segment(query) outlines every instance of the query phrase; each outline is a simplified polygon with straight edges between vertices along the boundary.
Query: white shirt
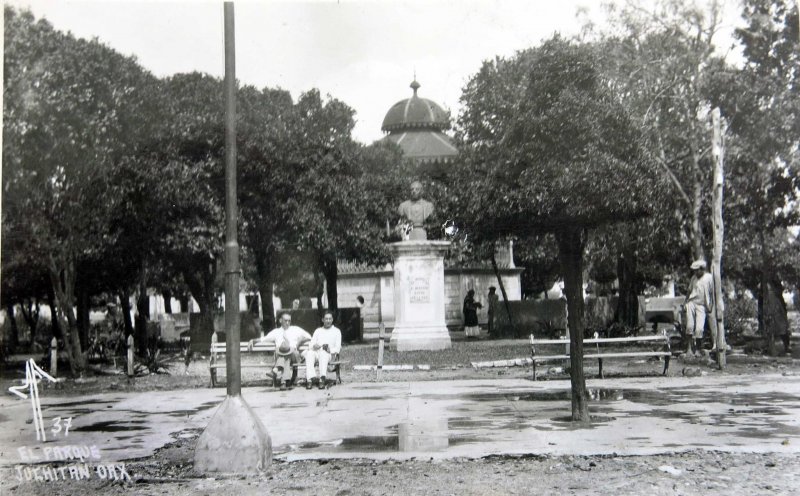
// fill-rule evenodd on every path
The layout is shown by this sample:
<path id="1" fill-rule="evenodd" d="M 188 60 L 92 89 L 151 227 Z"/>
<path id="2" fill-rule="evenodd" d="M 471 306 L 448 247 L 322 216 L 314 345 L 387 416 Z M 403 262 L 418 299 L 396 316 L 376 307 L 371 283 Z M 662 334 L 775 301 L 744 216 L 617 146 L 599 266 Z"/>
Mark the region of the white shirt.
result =
<path id="1" fill-rule="evenodd" d="M 331 354 L 339 353 L 341 349 L 341 332 L 337 327 L 332 325 L 330 328 L 320 327 L 315 330 L 308 349 L 314 350 L 314 346 L 318 344 L 320 346 L 327 344 Z"/>
<path id="2" fill-rule="evenodd" d="M 275 343 L 276 348 L 280 346 L 281 342 L 285 340 L 289 343 L 289 345 L 293 350 L 297 350 L 298 346 L 305 341 L 311 340 L 311 335 L 300 327 L 294 326 L 289 326 L 289 328 L 284 330 L 281 326 L 272 330 L 267 335 L 260 338 L 260 342 L 271 341 Z"/>
<path id="3" fill-rule="evenodd" d="M 710 273 L 706 272 L 699 278 L 693 276 L 690 282 L 690 293 L 686 301 L 702 305 L 708 310 L 712 310 L 714 299 L 714 282 L 713 277 Z"/>

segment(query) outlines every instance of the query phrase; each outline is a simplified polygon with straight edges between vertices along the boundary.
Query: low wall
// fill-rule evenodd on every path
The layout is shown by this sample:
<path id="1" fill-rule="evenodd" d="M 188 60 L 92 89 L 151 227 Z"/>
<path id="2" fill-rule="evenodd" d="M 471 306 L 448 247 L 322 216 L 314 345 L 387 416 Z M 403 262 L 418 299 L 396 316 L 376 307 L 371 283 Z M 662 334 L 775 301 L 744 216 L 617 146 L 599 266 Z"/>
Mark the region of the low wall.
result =
<path id="1" fill-rule="evenodd" d="M 225 325 L 225 318 L 224 314 L 211 315 L 205 315 L 198 313 L 189 313 L 190 329 L 190 341 L 191 351 L 195 352 L 206 353 L 210 347 L 211 335 L 216 331 L 220 340 L 224 339 Z M 260 336 L 259 324 L 250 312 L 242 311 L 240 314 L 240 341 L 246 341 Z"/>
<path id="2" fill-rule="evenodd" d="M 538 338 L 553 337 L 564 334 L 567 328 L 566 315 L 566 300 L 559 299 L 541 300 L 508 301 L 514 325 L 510 324 L 505 304 L 501 302 L 496 314 L 496 325 L 500 336 L 509 336 L 524 337 L 532 333 Z"/>

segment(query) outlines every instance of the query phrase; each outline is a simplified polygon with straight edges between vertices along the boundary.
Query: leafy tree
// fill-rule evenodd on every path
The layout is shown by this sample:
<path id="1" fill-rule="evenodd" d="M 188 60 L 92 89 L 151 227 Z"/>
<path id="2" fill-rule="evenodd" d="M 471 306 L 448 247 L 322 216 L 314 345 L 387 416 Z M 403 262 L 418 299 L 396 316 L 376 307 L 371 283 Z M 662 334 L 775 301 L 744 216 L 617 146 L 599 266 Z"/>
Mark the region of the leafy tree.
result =
<path id="1" fill-rule="evenodd" d="M 13 8 L 5 7 L 5 58 L 4 83 L 3 176 L 4 188 L 3 207 L 5 218 L 24 219 L 18 236 L 25 241 L 27 250 L 45 262 L 58 306 L 59 317 L 64 318 L 71 368 L 79 373 L 85 365 L 74 308 L 78 263 L 97 249 L 107 231 L 109 213 L 103 179 L 112 163 L 136 146 L 147 113 L 141 110 L 148 100 L 146 89 L 152 77 L 141 69 L 133 59 L 122 56 L 96 41 L 87 41 L 57 32 L 46 21 L 36 21 L 29 12 L 17 13 Z"/>
<path id="2" fill-rule="evenodd" d="M 239 196 L 243 234 L 243 246 L 252 256 L 255 266 L 255 281 L 261 296 L 263 318 L 262 328 L 266 330 L 274 327 L 274 312 L 272 296 L 276 280 L 277 256 L 289 248 L 295 248 L 286 232 L 289 217 L 301 207 L 295 197 L 296 185 L 290 154 L 300 134 L 291 95 L 283 90 L 264 89 L 260 91 L 251 87 L 243 87 L 238 92 L 240 113 L 238 126 Z"/>
<path id="3" fill-rule="evenodd" d="M 478 73 L 469 80 L 462 97 L 464 110 L 459 118 L 459 138 L 467 147 L 469 169 L 462 174 L 460 224 L 469 226 L 476 239 L 494 239 L 514 233 L 524 235 L 551 232 L 555 235 L 568 304 L 568 319 L 571 347 L 572 419 L 579 421 L 589 421 L 582 361 L 584 321 L 582 289 L 584 253 L 589 230 L 601 225 L 641 217 L 649 211 L 648 196 L 658 185 L 654 167 L 646 158 L 640 147 L 641 138 L 617 96 L 611 91 L 598 69 L 591 49 L 556 36 L 539 47 L 520 52 L 513 58 L 485 62 Z"/>
<path id="4" fill-rule="evenodd" d="M 586 38 L 595 41 L 596 55 L 604 72 L 643 132 L 646 147 L 659 167 L 659 172 L 669 180 L 668 194 L 659 196 L 659 214 L 633 225 L 615 226 L 611 237 L 618 260 L 618 278 L 620 282 L 620 298 L 617 313 L 618 321 L 630 327 L 637 326 L 638 305 L 637 291 L 642 289 L 646 278 L 640 267 L 667 273 L 686 270 L 687 260 L 703 258 L 710 225 L 709 204 L 711 180 L 710 134 L 707 116 L 710 102 L 709 81 L 725 65 L 716 52 L 715 37 L 722 22 L 722 4 L 716 0 L 705 2 L 678 0 L 661 0 L 651 3 L 606 3 L 610 28 L 595 33 L 591 26 Z"/>
<path id="5" fill-rule="evenodd" d="M 716 99 L 729 123 L 726 159 L 726 224 L 725 265 L 728 275 L 759 296 L 759 328 L 767 335 L 769 352 L 774 353 L 774 329 L 770 322 L 786 322 L 785 308 L 764 305 L 764 294 L 773 280 L 796 285 L 800 279 L 797 239 L 787 231 L 787 227 L 800 223 L 800 157 L 797 152 L 800 147 L 800 46 L 797 4 L 780 0 L 746 0 L 742 14 L 747 25 L 736 32 L 743 45 L 746 61 L 742 70 L 720 73 L 716 80 Z M 783 315 L 770 315 L 778 311 Z"/>
<path id="6" fill-rule="evenodd" d="M 257 284 L 261 293 L 265 330 L 273 326 L 272 289 L 278 278 L 276 263 L 285 254 L 299 251 L 311 254 L 310 272 L 317 282 L 316 287 L 321 289 L 323 277 L 327 283 L 328 305 L 337 308 L 337 259 L 347 259 L 367 263 L 386 260 L 380 241 L 388 207 L 396 196 L 389 191 L 394 176 L 385 163 L 398 157 L 384 147 L 362 147 L 352 140 L 353 110 L 334 98 L 323 101 L 316 89 L 304 94 L 294 104 L 287 92 L 266 89 L 260 92 L 251 88 L 243 91 L 240 98 L 246 102 L 240 150 L 240 165 L 243 171 L 241 202 L 246 243 L 255 258 Z"/>

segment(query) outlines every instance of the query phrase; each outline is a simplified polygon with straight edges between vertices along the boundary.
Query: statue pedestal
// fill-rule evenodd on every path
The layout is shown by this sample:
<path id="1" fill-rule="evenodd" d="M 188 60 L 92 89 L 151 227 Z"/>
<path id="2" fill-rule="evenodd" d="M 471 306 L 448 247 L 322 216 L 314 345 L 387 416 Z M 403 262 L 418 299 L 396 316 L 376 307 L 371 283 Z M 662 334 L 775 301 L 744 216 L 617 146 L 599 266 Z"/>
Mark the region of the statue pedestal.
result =
<path id="1" fill-rule="evenodd" d="M 391 348 L 400 351 L 423 350 L 437 350 L 449 348 L 451 343 L 445 319 L 444 265 L 443 258 L 451 242 L 445 241 L 412 240 L 389 244 L 394 260 L 394 301 L 395 323 L 390 342 Z"/>

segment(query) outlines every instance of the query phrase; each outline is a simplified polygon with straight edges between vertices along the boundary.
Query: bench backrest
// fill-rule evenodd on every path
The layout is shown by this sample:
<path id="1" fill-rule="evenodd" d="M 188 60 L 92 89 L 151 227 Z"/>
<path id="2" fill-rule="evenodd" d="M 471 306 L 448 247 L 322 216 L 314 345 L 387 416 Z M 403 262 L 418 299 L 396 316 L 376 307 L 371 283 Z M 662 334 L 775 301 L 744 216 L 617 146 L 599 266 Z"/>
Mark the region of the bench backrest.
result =
<path id="1" fill-rule="evenodd" d="M 261 352 L 274 353 L 276 348 L 274 343 L 270 342 L 256 342 L 251 345 L 249 341 L 240 342 L 240 352 Z M 210 350 L 211 353 L 225 353 L 227 348 L 225 342 L 212 342 Z M 300 345 L 299 351 L 304 351 L 308 349 L 308 344 L 307 342 Z"/>
<path id="2" fill-rule="evenodd" d="M 670 347 L 670 339 L 665 331 L 660 334 L 634 337 L 610 338 L 586 338 L 582 340 L 584 344 L 615 344 L 659 341 L 663 342 L 666 346 Z M 532 348 L 537 345 L 565 345 L 568 351 L 570 344 L 570 340 L 566 339 L 535 339 L 534 335 L 530 333 L 529 343 Z"/>

